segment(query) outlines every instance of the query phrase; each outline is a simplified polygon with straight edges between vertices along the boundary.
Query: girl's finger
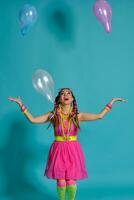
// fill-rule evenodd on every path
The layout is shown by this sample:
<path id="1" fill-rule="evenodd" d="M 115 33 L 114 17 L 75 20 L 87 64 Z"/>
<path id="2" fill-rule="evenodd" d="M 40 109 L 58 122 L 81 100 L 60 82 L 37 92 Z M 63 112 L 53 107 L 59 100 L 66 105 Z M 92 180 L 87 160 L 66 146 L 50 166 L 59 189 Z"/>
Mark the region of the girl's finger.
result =
<path id="1" fill-rule="evenodd" d="M 12 100 L 12 98 L 10 97 L 7 98 L 10 100 Z"/>
<path id="2" fill-rule="evenodd" d="M 16 99 L 8 97 L 10 98 L 7 98 L 11 101 L 16 101 Z"/>
<path id="3" fill-rule="evenodd" d="M 124 99 L 121 101 L 125 102 L 129 102 L 127 100 Z"/>
<path id="4" fill-rule="evenodd" d="M 127 100 L 123 99 L 119 98 L 121 99 L 118 99 L 119 101 L 124 102 L 129 102 Z"/>

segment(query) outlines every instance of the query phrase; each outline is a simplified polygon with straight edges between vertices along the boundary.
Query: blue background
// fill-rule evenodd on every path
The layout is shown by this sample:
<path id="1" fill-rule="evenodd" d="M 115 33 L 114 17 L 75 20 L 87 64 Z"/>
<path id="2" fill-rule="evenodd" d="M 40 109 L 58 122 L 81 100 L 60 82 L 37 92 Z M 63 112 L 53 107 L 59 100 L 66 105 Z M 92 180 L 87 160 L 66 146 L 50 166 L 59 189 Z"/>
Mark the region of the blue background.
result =
<path id="1" fill-rule="evenodd" d="M 43 69 L 48 71 L 53 78 L 55 85 L 55 96 L 61 87 L 70 87 L 74 92 L 78 105 L 79 111 L 94 113 L 99 113 L 113 97 L 121 97 L 129 100 L 127 104 L 119 102 L 115 103 L 112 109 L 102 120 L 89 122 L 82 122 L 79 134 L 79 140 L 83 148 L 89 179 L 77 181 L 78 187 L 76 199 L 91 200 L 101 199 L 105 200 L 127 200 L 134 199 L 134 127 L 133 115 L 134 111 L 133 107 L 134 97 L 133 89 L 134 85 L 134 18 L 134 0 L 109 0 L 113 10 L 112 23 L 112 30 L 110 34 L 106 33 L 101 25 L 94 16 L 92 8 L 95 1 L 91 0 L 46 0 L 31 0 L 27 1 L 7 0 L 1 0 L 0 11 L 0 95 L 0 124 L 1 128 L 0 135 L 0 200 L 21 200 L 23 199 L 44 200 L 44 198 L 53 200 L 57 198 L 56 187 L 56 182 L 43 176 L 49 149 L 54 138 L 52 129 L 46 129 L 48 124 L 31 124 L 22 114 L 18 106 L 14 103 L 7 101 L 8 96 L 20 96 L 32 115 L 36 116 L 52 110 L 53 106 L 47 99 L 35 91 L 32 85 L 32 74 L 38 69 Z M 36 7 L 38 14 L 38 20 L 27 35 L 23 37 L 20 32 L 18 17 L 19 10 L 25 3 L 30 3 Z"/>

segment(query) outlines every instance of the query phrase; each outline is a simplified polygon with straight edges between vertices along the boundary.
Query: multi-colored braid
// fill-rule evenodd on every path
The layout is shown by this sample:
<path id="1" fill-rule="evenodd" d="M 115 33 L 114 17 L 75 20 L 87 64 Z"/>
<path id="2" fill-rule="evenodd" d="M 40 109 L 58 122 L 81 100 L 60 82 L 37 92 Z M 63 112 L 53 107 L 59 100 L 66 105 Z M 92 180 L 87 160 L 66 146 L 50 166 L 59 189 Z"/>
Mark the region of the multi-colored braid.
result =
<path id="1" fill-rule="evenodd" d="M 72 94 L 74 99 L 73 102 L 73 114 L 72 118 L 74 123 L 76 127 L 76 128 L 80 129 L 78 118 L 78 114 L 79 114 L 77 105 L 76 100 L 73 94 Z"/>
<path id="2" fill-rule="evenodd" d="M 54 108 L 51 112 L 52 114 L 49 119 L 50 122 L 47 128 L 48 128 L 53 124 L 55 124 L 58 118 L 58 112 L 57 112 L 59 105 L 57 99 L 58 99 L 58 95 L 55 99 L 54 106 Z"/>

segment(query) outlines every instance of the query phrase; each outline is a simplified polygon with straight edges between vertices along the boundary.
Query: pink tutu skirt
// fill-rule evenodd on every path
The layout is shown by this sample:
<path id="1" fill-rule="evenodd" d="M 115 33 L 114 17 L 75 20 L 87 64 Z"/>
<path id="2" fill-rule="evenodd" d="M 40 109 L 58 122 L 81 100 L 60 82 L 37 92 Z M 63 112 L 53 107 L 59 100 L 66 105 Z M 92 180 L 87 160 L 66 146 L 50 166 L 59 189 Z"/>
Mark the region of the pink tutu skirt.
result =
<path id="1" fill-rule="evenodd" d="M 54 141 L 51 146 L 49 151 L 47 163 L 46 168 L 44 174 L 46 176 L 49 178 L 54 179 L 83 179 L 88 177 L 85 165 L 84 155 L 80 144 L 78 140 L 74 141 L 64 141 L 60 142 L 58 141 Z"/>

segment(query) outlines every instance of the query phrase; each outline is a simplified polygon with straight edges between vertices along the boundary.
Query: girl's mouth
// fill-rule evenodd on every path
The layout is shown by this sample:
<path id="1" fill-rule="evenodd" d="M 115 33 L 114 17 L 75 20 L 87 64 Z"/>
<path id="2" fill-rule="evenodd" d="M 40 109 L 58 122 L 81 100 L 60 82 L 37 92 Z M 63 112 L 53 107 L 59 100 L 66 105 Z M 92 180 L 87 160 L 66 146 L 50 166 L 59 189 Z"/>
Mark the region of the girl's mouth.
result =
<path id="1" fill-rule="evenodd" d="M 65 101 L 68 101 L 70 99 L 68 98 L 64 98 Z"/>

